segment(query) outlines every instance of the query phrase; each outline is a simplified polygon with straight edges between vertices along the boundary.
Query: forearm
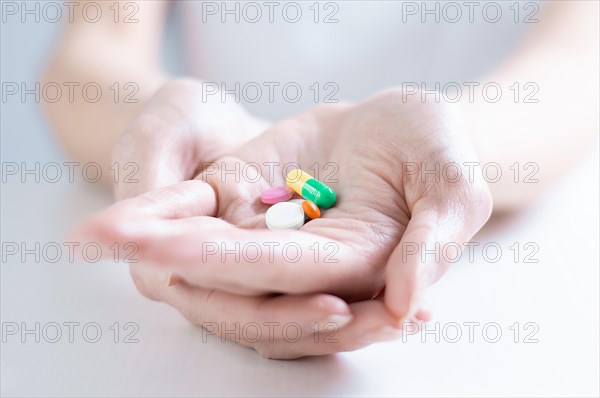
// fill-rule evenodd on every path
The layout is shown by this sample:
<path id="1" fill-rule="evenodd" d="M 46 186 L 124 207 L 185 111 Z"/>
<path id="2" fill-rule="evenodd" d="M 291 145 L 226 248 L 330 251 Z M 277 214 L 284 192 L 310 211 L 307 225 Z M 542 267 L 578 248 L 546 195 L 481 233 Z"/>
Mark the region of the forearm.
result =
<path id="1" fill-rule="evenodd" d="M 64 88 L 69 84 L 76 84 L 73 96 L 67 95 L 68 90 L 63 89 L 63 94 L 57 102 L 53 103 L 47 101 L 43 103 L 44 112 L 59 141 L 70 157 L 80 162 L 97 162 L 106 170 L 110 165 L 112 148 L 118 136 L 133 119 L 147 100 L 165 80 L 159 64 L 159 46 L 166 2 L 139 2 L 139 10 L 135 13 L 136 23 L 124 23 L 122 11 L 118 23 L 114 21 L 114 2 L 96 2 L 103 7 L 102 17 L 98 23 L 89 23 L 81 18 L 81 13 L 73 13 L 80 18 L 66 23 L 58 44 L 43 73 L 43 84 L 56 83 Z M 89 87 L 89 97 L 82 89 L 88 83 L 101 89 L 101 95 L 96 102 L 96 90 Z"/>
<path id="2" fill-rule="evenodd" d="M 497 162 L 500 166 L 503 174 L 499 181 L 490 183 L 496 211 L 511 210 L 528 204 L 569 170 L 574 163 L 592 147 L 597 139 L 599 114 L 598 82 L 598 38 L 596 29 L 598 22 L 598 3 L 586 2 L 577 5 L 567 2 L 551 2 L 526 40 L 513 57 L 483 81 L 498 83 L 504 90 L 502 101 L 495 103 L 480 100 L 472 103 L 465 98 L 461 103 L 467 127 L 472 134 L 482 163 Z M 536 86 L 540 89 L 531 99 L 537 99 L 537 103 L 524 102 L 524 94 L 531 93 Z M 514 92 L 507 89 L 516 82 L 520 84 L 520 98 L 515 102 Z M 535 83 L 529 90 L 523 90 L 523 84 L 529 82 Z"/>

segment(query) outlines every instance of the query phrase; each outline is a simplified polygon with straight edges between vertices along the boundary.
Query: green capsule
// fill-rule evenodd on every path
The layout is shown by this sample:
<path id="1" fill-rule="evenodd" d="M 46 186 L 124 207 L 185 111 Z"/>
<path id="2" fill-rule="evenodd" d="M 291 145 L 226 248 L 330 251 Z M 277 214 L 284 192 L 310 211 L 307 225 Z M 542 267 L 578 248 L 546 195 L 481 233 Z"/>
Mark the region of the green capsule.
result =
<path id="1" fill-rule="evenodd" d="M 335 204 L 336 198 L 335 192 L 328 186 L 317 180 L 307 173 L 299 169 L 294 169 L 288 173 L 286 178 L 287 186 L 305 199 L 313 202 L 320 208 L 326 209 L 331 207 Z"/>

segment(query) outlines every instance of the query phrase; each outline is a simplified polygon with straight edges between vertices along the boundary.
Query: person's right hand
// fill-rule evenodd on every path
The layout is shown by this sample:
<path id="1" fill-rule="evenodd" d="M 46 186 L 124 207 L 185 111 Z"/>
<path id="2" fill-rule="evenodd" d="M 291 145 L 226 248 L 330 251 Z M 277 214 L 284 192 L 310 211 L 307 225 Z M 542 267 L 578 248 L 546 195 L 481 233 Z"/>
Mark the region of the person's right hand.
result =
<path id="1" fill-rule="evenodd" d="M 356 349 L 374 342 L 397 337 L 399 331 L 385 326 L 395 322 L 378 301 L 349 304 L 334 295 L 326 294 L 243 296 L 212 289 L 206 289 L 181 281 L 175 286 L 167 286 L 168 275 L 146 264 L 131 264 L 131 274 L 137 288 L 146 297 L 167 302 L 196 324 L 207 327 L 210 332 L 218 335 L 250 324 L 262 326 L 261 340 L 245 333 L 230 333 L 223 336 L 258 350 L 261 355 L 272 358 L 293 358 L 308 355 L 319 355 Z M 187 79 L 173 81 L 165 85 L 148 104 L 139 116 L 123 134 L 115 147 L 113 159 L 122 170 L 138 169 L 136 175 L 121 175 L 115 185 L 115 199 L 120 200 L 140 195 L 140 210 L 161 212 L 168 211 L 184 213 L 190 210 L 181 205 L 181 195 L 186 195 L 185 189 L 176 194 L 177 198 L 157 197 L 151 191 L 193 178 L 198 172 L 199 165 L 209 163 L 240 146 L 267 128 L 267 124 L 252 117 L 236 103 L 224 103 L 214 96 L 212 102 L 202 102 L 202 82 Z M 129 209 L 125 212 L 112 212 L 104 224 L 108 229 L 104 231 L 95 230 L 94 239 L 104 236 L 109 240 L 122 234 L 120 229 L 134 223 L 139 215 Z M 284 327 L 297 323 L 302 329 L 302 340 L 293 343 L 285 339 Z M 189 208 L 206 203 L 196 195 L 189 195 Z M 416 318 L 427 319 L 429 313 L 420 310 Z M 292 327 L 288 332 L 294 337 Z M 215 194 L 207 190 L 206 195 Z M 146 206 L 153 203 L 157 206 Z"/>

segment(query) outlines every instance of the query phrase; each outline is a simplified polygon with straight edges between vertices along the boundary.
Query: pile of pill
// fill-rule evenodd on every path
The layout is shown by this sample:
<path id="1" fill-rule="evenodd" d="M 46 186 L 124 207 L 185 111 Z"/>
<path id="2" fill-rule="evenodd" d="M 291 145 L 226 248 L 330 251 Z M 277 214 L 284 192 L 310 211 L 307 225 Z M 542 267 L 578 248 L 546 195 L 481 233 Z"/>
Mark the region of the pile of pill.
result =
<path id="1" fill-rule="evenodd" d="M 315 219 L 321 216 L 320 208 L 326 209 L 331 207 L 335 204 L 336 198 L 335 192 L 328 186 L 317 180 L 307 173 L 299 169 L 294 169 L 287 174 L 286 179 L 287 186 L 282 186 L 270 188 L 261 193 L 261 201 L 265 204 L 272 205 L 266 213 L 266 225 L 270 230 L 285 229 L 298 229 L 304 225 L 305 221 Z M 291 199 L 294 192 L 304 199 Z"/>
<path id="2" fill-rule="evenodd" d="M 287 229 L 298 229 L 304 225 L 305 221 L 315 219 L 321 216 L 320 208 L 327 209 L 333 206 L 336 201 L 336 194 L 331 188 L 300 169 L 294 169 L 286 175 L 286 186 L 272 187 L 261 192 L 261 202 L 272 206 L 266 211 L 266 225 L 270 230 Z M 165 280 L 166 286 L 173 286 L 179 283 L 180 278 L 169 272 Z M 294 192 L 304 199 L 292 199 Z"/>

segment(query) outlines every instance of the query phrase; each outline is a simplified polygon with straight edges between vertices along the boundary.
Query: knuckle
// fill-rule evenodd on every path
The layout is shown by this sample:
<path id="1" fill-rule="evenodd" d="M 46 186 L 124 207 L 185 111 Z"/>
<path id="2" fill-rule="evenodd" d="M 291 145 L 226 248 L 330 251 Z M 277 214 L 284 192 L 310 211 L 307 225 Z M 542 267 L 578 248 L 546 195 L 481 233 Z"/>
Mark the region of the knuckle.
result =
<path id="1" fill-rule="evenodd" d="M 405 112 L 413 106 L 418 106 L 421 112 L 435 111 L 436 113 L 444 104 L 433 101 L 422 101 L 421 96 L 419 95 L 408 94 L 405 90 L 399 87 L 395 87 L 380 92 L 371 97 L 367 102 L 371 104 L 391 112 Z"/>
<path id="2" fill-rule="evenodd" d="M 479 227 L 483 226 L 491 216 L 493 209 L 493 202 L 491 193 L 486 183 L 482 183 L 479 187 L 476 188 L 474 193 L 471 198 L 472 204 L 474 208 L 478 209 L 479 221 L 480 224 Z"/>
<path id="3" fill-rule="evenodd" d="M 460 132 L 460 129 L 447 128 L 454 124 L 461 123 L 460 108 L 455 104 L 443 101 L 437 101 L 424 98 L 418 93 L 408 93 L 401 88 L 392 88 L 376 94 L 361 103 L 361 107 L 368 116 L 369 120 L 382 126 L 386 126 L 390 130 L 396 132 L 408 132 L 424 139 L 428 138 L 437 140 L 441 137 L 455 135 Z"/>
<path id="4" fill-rule="evenodd" d="M 321 103 L 317 105 L 312 109 L 317 116 L 322 115 L 326 116 L 333 114 L 338 114 L 346 112 L 354 107 L 351 103 L 343 101 L 337 101 L 339 102 Z"/>
<path id="5" fill-rule="evenodd" d="M 478 230 L 488 220 L 492 212 L 493 204 L 491 193 L 486 182 L 477 180 L 473 182 L 464 182 L 462 189 L 464 191 L 466 211 L 468 210 L 471 218 Z"/>
<path id="6" fill-rule="evenodd" d="M 384 106 L 389 104 L 390 105 L 396 105 L 400 103 L 406 102 L 405 98 L 407 98 L 404 93 L 402 89 L 397 87 L 395 87 L 380 92 L 374 95 L 372 99 L 375 104 Z"/>
<path id="7" fill-rule="evenodd" d="M 454 178 L 448 178 L 441 176 L 436 181 L 436 183 L 424 183 L 421 181 L 411 181 L 420 185 L 429 207 L 430 207 L 445 216 L 461 216 L 463 221 L 464 231 L 467 235 L 472 235 L 478 231 L 488 220 L 493 210 L 493 203 L 491 194 L 488 185 L 484 180 L 477 178 L 473 179 L 464 177 L 468 175 L 468 171 L 462 169 L 460 177 Z M 453 162 L 457 166 L 459 163 Z M 436 178 L 440 173 L 436 173 Z"/>

